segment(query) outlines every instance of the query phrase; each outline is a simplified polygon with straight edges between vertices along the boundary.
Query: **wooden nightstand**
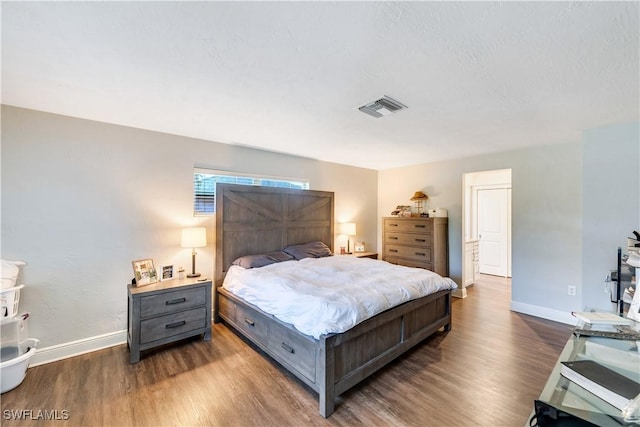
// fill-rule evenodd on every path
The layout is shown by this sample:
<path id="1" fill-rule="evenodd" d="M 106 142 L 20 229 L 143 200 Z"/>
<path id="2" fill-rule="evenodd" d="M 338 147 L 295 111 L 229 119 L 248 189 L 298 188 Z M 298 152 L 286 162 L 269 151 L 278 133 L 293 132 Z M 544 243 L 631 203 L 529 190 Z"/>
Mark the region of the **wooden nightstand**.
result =
<path id="1" fill-rule="evenodd" d="M 196 335 L 204 334 L 203 338 L 207 342 L 211 337 L 212 280 L 198 281 L 194 279 L 171 280 L 140 287 L 128 286 L 128 330 L 127 337 L 130 353 L 130 363 L 135 363 L 139 361 L 141 351 Z"/>

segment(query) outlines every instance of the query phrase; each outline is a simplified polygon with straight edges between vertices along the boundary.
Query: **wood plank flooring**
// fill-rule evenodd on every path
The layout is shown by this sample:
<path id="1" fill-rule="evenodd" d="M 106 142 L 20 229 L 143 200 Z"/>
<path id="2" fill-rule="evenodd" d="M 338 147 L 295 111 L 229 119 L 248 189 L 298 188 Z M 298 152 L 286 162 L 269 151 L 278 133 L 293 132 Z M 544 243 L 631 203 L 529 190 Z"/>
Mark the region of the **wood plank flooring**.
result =
<path id="1" fill-rule="evenodd" d="M 221 324 L 214 325 L 212 342 L 192 340 L 144 353 L 140 363 L 129 365 L 127 345 L 123 345 L 29 369 L 23 383 L 16 389 L 1 395 L 2 426 L 256 426 L 352 426 L 523 426 L 570 333 L 569 326 L 509 312 L 510 288 L 505 279 L 483 276 L 480 282 L 468 289 L 469 298 L 453 300 L 453 329 L 448 333 L 437 333 L 413 350 L 339 398 L 336 413 L 324 420 L 318 413 L 317 395 Z M 19 420 L 11 411 L 27 410 Z"/>

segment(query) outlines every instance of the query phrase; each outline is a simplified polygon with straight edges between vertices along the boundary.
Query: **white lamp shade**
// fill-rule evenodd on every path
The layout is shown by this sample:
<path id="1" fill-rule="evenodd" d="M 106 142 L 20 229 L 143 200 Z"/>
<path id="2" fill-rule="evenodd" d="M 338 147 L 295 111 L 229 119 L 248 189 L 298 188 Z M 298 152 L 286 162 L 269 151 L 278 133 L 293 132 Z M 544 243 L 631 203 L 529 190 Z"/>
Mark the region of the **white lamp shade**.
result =
<path id="1" fill-rule="evenodd" d="M 356 234 L 356 224 L 352 222 L 348 223 L 342 223 L 338 224 L 338 235 L 355 236 Z"/>
<path id="2" fill-rule="evenodd" d="M 193 228 L 186 228 L 182 230 L 181 245 L 182 247 L 189 248 L 204 247 L 207 245 L 206 232 L 206 227 L 195 227 Z"/>

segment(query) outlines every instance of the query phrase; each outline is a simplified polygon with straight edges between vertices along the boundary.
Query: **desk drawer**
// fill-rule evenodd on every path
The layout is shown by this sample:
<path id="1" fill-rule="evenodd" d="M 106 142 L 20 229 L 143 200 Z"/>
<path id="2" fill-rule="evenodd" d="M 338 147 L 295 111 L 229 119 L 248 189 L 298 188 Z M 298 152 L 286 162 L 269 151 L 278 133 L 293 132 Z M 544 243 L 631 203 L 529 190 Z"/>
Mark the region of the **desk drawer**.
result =
<path id="1" fill-rule="evenodd" d="M 276 325 L 270 330 L 268 345 L 269 349 L 275 354 L 288 362 L 291 366 L 310 380 L 315 382 L 315 372 L 316 358 L 315 343 L 297 335 L 293 332 L 282 326 Z"/>
<path id="2" fill-rule="evenodd" d="M 432 220 L 427 218 L 423 219 L 411 219 L 401 218 L 397 219 L 387 218 L 384 221 L 384 230 L 388 232 L 392 231 L 403 232 L 411 232 L 428 233 L 432 233 L 433 225 Z"/>
<path id="3" fill-rule="evenodd" d="M 418 261 L 427 263 L 431 263 L 432 261 L 431 249 L 427 247 L 428 248 L 413 247 L 409 246 L 391 245 L 385 245 L 385 259 L 388 257 L 400 257 Z"/>
<path id="4" fill-rule="evenodd" d="M 206 291 L 204 286 L 187 289 L 180 289 L 148 296 L 141 297 L 141 317 L 144 318 L 152 316 L 161 315 L 189 309 L 206 304 Z"/>
<path id="5" fill-rule="evenodd" d="M 385 232 L 385 244 L 393 244 L 410 245 L 424 247 L 430 247 L 431 245 L 432 239 L 430 235 L 422 234 L 403 233 L 389 232 Z"/>
<path id="6" fill-rule="evenodd" d="M 194 309 L 141 321 L 140 338 L 140 343 L 144 344 L 164 338 L 169 337 L 193 330 L 206 327 L 206 306 Z"/>

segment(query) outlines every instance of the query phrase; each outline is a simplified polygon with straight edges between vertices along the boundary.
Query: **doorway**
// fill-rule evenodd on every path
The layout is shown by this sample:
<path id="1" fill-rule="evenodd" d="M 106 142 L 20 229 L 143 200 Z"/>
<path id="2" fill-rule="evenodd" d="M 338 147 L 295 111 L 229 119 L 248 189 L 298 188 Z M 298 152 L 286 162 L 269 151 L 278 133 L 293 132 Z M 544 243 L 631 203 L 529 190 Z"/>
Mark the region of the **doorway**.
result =
<path id="1" fill-rule="evenodd" d="M 462 256 L 462 285 L 453 295 L 459 297 L 466 298 L 466 287 L 474 284 L 478 279 L 480 274 L 487 274 L 506 278 L 511 276 L 511 169 L 496 170 L 468 173 L 463 175 L 463 189 Z"/>
<path id="2" fill-rule="evenodd" d="M 479 273 L 505 277 L 509 277 L 508 270 L 508 205 L 510 188 L 488 188 L 480 187 L 477 191 L 477 236 L 479 248 L 478 258 L 479 264 Z"/>

